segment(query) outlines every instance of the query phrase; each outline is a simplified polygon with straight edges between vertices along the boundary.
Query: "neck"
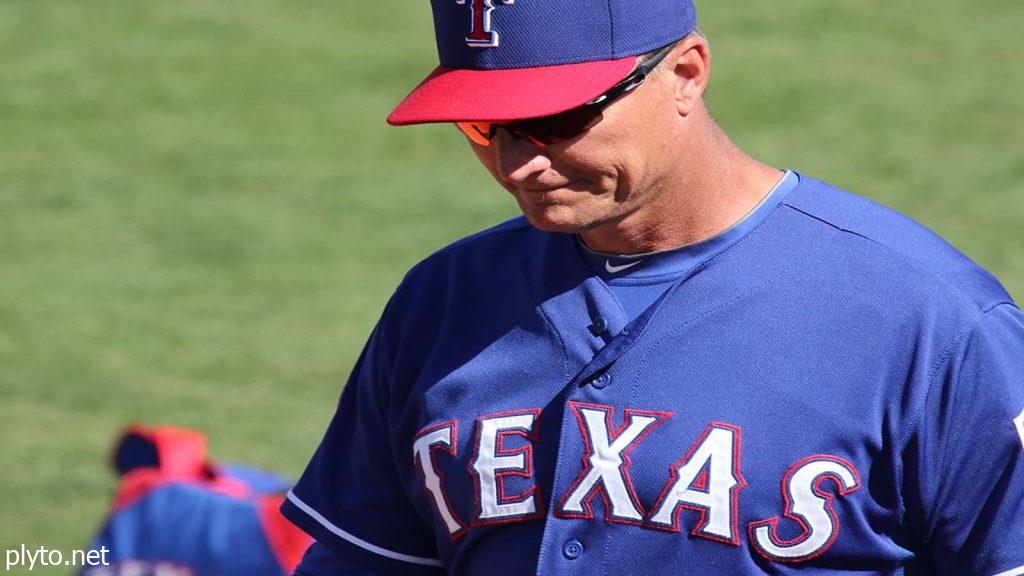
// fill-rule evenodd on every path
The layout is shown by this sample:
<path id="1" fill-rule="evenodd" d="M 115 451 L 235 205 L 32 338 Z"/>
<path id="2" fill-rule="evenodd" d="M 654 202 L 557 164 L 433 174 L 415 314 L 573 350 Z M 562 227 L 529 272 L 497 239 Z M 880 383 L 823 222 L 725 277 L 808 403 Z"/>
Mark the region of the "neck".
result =
<path id="1" fill-rule="evenodd" d="M 580 234 L 586 245 L 596 251 L 626 255 L 666 250 L 707 239 L 727 229 L 752 210 L 782 177 L 782 172 L 755 160 L 740 150 L 706 113 L 692 134 L 678 134 L 677 141 L 694 143 L 672 159 L 670 167 L 662 178 L 649 186 L 648 199 L 635 209 L 618 218 L 601 224 Z"/>

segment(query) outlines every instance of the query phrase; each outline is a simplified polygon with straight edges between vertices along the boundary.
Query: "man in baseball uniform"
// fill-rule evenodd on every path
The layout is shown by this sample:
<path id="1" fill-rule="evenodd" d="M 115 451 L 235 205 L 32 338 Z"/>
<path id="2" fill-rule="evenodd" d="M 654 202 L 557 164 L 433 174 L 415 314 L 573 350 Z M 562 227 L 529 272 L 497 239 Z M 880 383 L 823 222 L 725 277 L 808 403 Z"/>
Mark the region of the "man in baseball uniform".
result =
<path id="1" fill-rule="evenodd" d="M 350 376 L 329 430 L 282 511 L 317 539 L 297 571 L 308 575 L 757 575 L 761 574 L 1010 576 L 1024 574 L 1024 316 L 996 279 L 930 232 L 903 216 L 803 174 L 764 165 L 740 151 L 713 121 L 702 98 L 710 77 L 710 53 L 689 0 L 431 0 L 441 64 L 389 115 L 390 124 L 453 122 L 495 180 L 515 197 L 524 215 L 445 247 L 410 270 L 383 312 Z"/>

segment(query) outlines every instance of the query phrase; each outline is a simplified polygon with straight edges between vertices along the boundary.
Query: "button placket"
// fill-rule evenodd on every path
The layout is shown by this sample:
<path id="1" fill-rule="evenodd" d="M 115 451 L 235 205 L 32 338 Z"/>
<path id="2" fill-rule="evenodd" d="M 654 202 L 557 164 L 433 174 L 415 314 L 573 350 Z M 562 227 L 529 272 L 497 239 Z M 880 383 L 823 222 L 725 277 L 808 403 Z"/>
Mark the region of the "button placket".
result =
<path id="1" fill-rule="evenodd" d="M 597 389 L 604 389 L 610 384 L 612 379 L 611 375 L 605 372 L 600 374 L 592 379 L 590 382 L 593 387 Z"/>
<path id="2" fill-rule="evenodd" d="M 581 542 L 575 539 L 572 539 L 565 543 L 562 550 L 565 558 L 571 560 L 576 560 L 583 554 L 584 548 Z"/>

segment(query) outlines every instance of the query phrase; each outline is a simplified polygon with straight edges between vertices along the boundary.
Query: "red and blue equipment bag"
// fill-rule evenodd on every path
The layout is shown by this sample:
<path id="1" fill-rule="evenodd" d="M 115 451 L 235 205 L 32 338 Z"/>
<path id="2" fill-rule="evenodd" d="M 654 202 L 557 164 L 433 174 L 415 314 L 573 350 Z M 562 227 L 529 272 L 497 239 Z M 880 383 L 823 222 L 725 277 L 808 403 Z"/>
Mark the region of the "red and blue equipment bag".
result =
<path id="1" fill-rule="evenodd" d="M 312 540 L 282 517 L 277 510 L 291 482 L 272 473 L 242 466 L 223 466 L 212 463 L 206 458 L 206 439 L 198 431 L 166 426 L 149 427 L 136 425 L 125 429 L 115 444 L 111 460 L 121 479 L 108 518 L 92 543 L 92 550 L 105 550 L 105 565 L 81 568 L 82 576 L 269 576 L 290 575 Z"/>

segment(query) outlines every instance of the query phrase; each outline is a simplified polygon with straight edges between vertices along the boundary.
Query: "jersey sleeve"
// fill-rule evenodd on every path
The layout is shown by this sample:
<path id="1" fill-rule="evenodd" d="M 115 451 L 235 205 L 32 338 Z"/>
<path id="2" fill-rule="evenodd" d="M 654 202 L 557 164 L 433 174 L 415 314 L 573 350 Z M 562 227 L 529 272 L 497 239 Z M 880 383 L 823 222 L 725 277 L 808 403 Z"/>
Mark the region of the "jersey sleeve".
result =
<path id="1" fill-rule="evenodd" d="M 367 568 L 353 563 L 317 541 L 307 550 L 300 563 L 295 570 L 293 576 L 381 576 L 388 573 Z"/>
<path id="2" fill-rule="evenodd" d="M 390 374 L 383 318 L 371 335 L 358 360 L 341 395 L 337 410 L 321 443 L 300 479 L 281 506 L 282 513 L 328 549 L 334 566 L 355 566 L 364 571 L 336 569 L 334 575 L 365 574 L 443 575 L 433 533 L 421 519 L 403 488 L 402 478 L 393 456 L 391 432 L 389 428 L 387 402 L 389 396 Z M 305 571 L 311 571 L 313 564 L 308 562 Z"/>
<path id="3" fill-rule="evenodd" d="M 909 447 L 912 461 L 907 464 L 909 480 L 916 484 L 915 497 L 908 502 L 908 511 L 916 520 L 925 559 L 939 575 L 1015 576 L 1024 574 L 1024 316 L 1016 307 L 1004 303 L 986 312 L 954 349 L 928 394 L 925 410 Z"/>

